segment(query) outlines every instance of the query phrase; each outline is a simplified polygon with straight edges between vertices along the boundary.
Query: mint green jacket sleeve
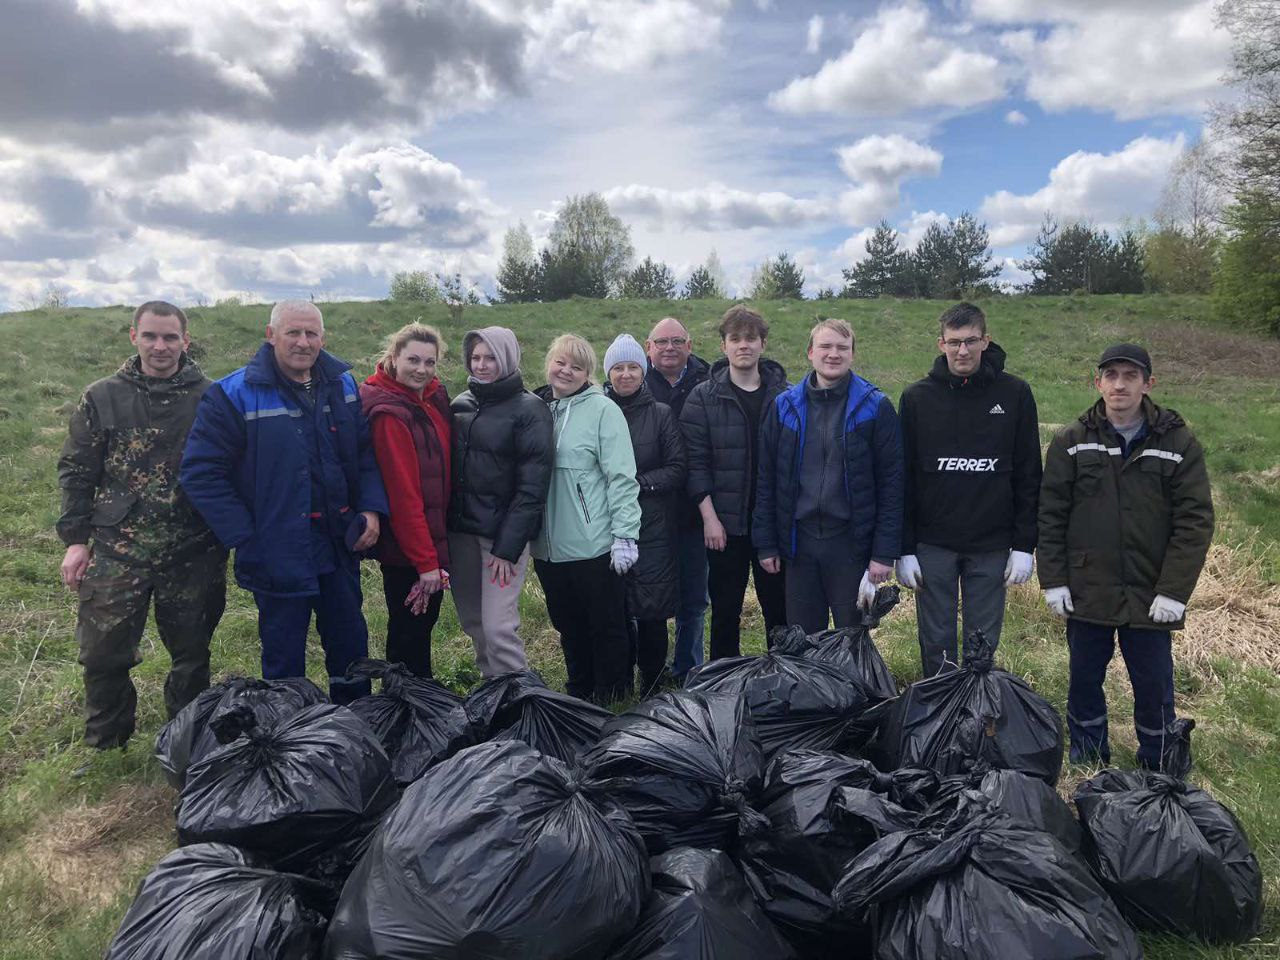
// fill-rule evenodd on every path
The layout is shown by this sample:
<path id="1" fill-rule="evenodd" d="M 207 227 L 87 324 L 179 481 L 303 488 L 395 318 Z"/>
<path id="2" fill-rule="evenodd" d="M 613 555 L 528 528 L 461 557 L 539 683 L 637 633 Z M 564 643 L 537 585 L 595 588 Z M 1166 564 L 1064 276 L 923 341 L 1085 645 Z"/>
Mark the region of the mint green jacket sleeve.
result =
<path id="1" fill-rule="evenodd" d="M 615 539 L 638 539 L 641 523 L 641 512 L 638 501 L 639 485 L 636 479 L 636 466 L 630 433 L 624 414 L 616 404 L 610 402 L 603 409 L 598 424 L 598 455 L 600 468 L 604 476 L 612 534 Z"/>

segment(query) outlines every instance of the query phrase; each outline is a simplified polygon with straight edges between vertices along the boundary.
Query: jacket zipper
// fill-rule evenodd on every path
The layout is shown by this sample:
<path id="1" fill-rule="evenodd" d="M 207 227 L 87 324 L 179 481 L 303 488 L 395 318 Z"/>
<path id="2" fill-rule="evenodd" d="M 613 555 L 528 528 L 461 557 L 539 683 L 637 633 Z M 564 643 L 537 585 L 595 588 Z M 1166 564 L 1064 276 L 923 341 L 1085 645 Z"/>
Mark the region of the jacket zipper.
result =
<path id="1" fill-rule="evenodd" d="M 591 519 L 580 483 L 576 483 L 575 486 L 579 502 L 583 512 L 586 523 L 591 524 Z"/>

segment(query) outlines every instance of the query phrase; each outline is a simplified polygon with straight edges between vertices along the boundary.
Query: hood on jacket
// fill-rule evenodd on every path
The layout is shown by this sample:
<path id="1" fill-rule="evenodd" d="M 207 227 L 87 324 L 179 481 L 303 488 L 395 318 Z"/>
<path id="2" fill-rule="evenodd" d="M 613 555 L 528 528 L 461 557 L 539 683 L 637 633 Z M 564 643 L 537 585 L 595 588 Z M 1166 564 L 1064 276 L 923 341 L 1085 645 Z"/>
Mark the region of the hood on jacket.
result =
<path id="1" fill-rule="evenodd" d="M 762 380 L 762 385 L 776 388 L 780 390 L 787 387 L 787 379 L 785 371 L 781 364 L 774 360 L 762 356 L 758 364 Z M 721 357 L 711 366 L 709 379 L 725 385 L 729 384 L 729 374 L 730 366 L 727 357 Z"/>
<path id="2" fill-rule="evenodd" d="M 469 377 L 471 373 L 471 354 L 477 341 L 483 341 L 490 349 L 498 360 L 499 372 L 495 380 L 502 379 L 514 373 L 519 372 L 521 357 L 520 345 L 513 331 L 502 326 L 490 326 L 470 331 L 464 336 L 463 345 L 464 367 Z"/>
<path id="3" fill-rule="evenodd" d="M 971 385 L 984 385 L 993 381 L 998 374 L 1003 372 L 1007 356 L 1005 352 L 993 339 L 983 353 L 979 368 L 974 374 L 967 378 L 954 376 L 950 371 L 945 355 L 941 353 L 936 357 L 928 376 L 949 386 L 960 387 Z"/>

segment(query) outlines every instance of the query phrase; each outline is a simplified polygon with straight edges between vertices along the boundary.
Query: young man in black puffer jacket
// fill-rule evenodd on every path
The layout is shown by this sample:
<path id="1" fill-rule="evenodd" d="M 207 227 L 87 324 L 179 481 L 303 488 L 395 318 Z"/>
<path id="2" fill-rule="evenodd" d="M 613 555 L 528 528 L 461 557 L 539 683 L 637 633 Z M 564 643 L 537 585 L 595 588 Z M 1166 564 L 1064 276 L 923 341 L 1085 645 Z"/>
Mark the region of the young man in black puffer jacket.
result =
<path id="1" fill-rule="evenodd" d="M 708 585 L 711 603 L 711 659 L 739 655 L 741 610 L 749 575 L 753 580 L 767 629 L 785 624 L 785 599 L 783 573 L 767 573 L 757 560 L 751 537 L 751 520 L 755 500 L 760 428 L 764 413 L 771 410 L 777 395 L 788 387 L 784 369 L 776 362 L 761 357 L 767 343 L 768 325 L 758 312 L 737 304 L 726 312 L 718 328 L 724 357 L 713 364 L 709 379 L 695 387 L 684 404 L 680 419 L 689 459 L 688 495 L 700 509 L 709 567 Z"/>
<path id="2" fill-rule="evenodd" d="M 980 629 L 992 644 L 998 643 L 1003 623 L 1006 588 L 1030 579 L 1036 542 L 1041 463 L 1036 403 L 1027 382 L 1004 372 L 1005 352 L 988 336 L 984 312 L 970 303 L 960 303 L 941 314 L 938 342 L 939 354 L 929 375 L 906 388 L 900 402 L 906 468 L 904 537 L 896 572 L 900 583 L 916 591 L 918 631 L 924 675 L 932 676 L 957 655 L 957 606 L 962 603 L 964 636 Z"/>

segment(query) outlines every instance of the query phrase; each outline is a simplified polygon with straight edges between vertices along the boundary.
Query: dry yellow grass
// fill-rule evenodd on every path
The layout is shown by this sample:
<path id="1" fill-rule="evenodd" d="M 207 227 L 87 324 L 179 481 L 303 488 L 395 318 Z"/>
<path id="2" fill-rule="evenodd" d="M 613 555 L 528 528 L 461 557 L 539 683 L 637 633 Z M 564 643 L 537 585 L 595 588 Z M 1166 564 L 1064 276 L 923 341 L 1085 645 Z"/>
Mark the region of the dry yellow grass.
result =
<path id="1" fill-rule="evenodd" d="M 1236 663 L 1280 671 L 1280 586 L 1269 584 L 1263 575 L 1261 563 L 1247 545 L 1233 547 L 1215 543 L 1211 548 L 1203 571 L 1188 610 L 1186 628 L 1175 636 L 1175 659 L 1194 668 L 1208 668 L 1214 658 L 1226 658 Z"/>
<path id="2" fill-rule="evenodd" d="M 29 866 L 44 882 L 46 895 L 57 901 L 48 907 L 101 908 L 111 904 L 120 892 L 120 877 L 154 861 L 174 846 L 173 791 L 160 786 L 130 785 L 118 788 L 99 804 L 72 807 L 36 826 L 22 840 L 18 867 Z"/>

